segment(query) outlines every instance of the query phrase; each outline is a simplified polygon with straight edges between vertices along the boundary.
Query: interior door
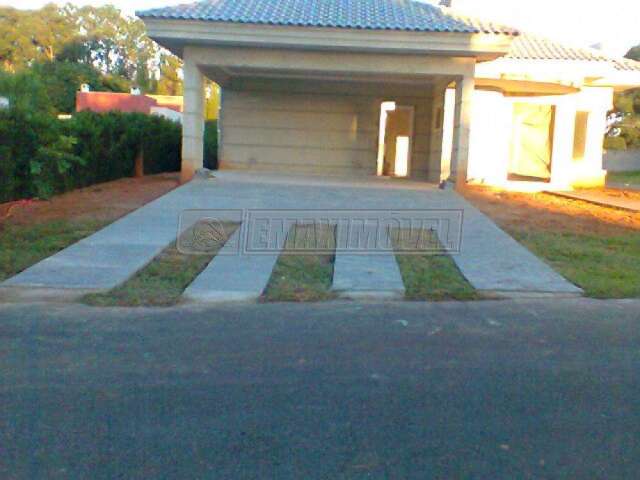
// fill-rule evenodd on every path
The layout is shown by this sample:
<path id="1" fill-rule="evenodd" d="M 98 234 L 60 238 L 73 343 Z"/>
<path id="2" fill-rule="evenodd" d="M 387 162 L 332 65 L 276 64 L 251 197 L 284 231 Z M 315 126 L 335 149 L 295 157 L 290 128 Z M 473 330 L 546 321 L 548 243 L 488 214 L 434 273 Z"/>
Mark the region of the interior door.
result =
<path id="1" fill-rule="evenodd" d="M 551 167 L 553 144 L 553 130 L 555 107 L 551 105 L 543 105 L 524 103 L 515 103 L 513 117 L 513 133 L 511 145 L 511 155 L 509 169 L 509 178 L 515 180 L 549 181 L 551 177 Z"/>

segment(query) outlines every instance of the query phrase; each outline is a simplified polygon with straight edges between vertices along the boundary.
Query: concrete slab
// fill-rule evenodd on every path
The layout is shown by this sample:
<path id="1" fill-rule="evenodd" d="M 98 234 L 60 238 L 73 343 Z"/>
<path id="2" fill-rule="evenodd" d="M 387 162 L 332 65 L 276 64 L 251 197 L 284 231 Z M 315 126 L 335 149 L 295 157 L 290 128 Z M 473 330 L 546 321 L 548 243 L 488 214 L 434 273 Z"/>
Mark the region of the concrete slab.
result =
<path id="1" fill-rule="evenodd" d="M 336 251 L 332 289 L 344 298 L 359 299 L 404 299 L 405 290 L 400 271 L 393 252 L 389 250 L 385 251 L 382 247 L 391 245 L 387 229 L 377 233 L 385 235 L 378 246 L 380 250 L 370 254 L 357 254 L 339 247 L 346 245 L 348 232 L 344 225 L 339 225 L 336 232 L 338 249 Z"/>
<path id="2" fill-rule="evenodd" d="M 615 195 L 609 192 L 598 190 L 579 190 L 570 192 L 558 191 L 551 191 L 548 193 L 566 198 L 583 201 L 602 206 L 631 211 L 634 212 L 640 212 L 640 199 L 634 198 L 629 198 L 618 192 Z"/>
<path id="3" fill-rule="evenodd" d="M 456 204 L 464 208 L 464 218 L 460 251 L 452 256 L 459 269 L 475 289 L 505 297 L 521 297 L 523 293 L 535 296 L 544 293 L 552 293 L 573 296 L 582 294 L 582 290 L 565 279 L 527 249 L 502 230 L 486 216 L 456 193 L 450 192 L 457 197 Z"/>
<path id="4" fill-rule="evenodd" d="M 280 252 L 275 251 L 269 254 L 249 254 L 238 250 L 236 246 L 243 235 L 243 231 L 240 227 L 229 239 L 225 245 L 209 264 L 184 291 L 183 298 L 190 301 L 205 303 L 236 301 L 252 301 L 258 299 L 262 294 L 266 287 Z"/>

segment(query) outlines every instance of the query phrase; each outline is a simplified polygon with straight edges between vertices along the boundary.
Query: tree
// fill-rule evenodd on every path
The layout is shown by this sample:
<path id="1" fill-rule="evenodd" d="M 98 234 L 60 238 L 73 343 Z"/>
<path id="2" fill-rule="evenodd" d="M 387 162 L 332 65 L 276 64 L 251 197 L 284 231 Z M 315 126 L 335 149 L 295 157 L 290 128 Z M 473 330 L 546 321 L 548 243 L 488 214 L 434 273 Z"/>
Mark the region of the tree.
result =
<path id="1" fill-rule="evenodd" d="M 156 93 L 162 95 L 183 95 L 183 81 L 181 77 L 182 63 L 178 57 L 168 53 L 161 53 L 159 65 L 160 77 L 157 83 Z"/>
<path id="2" fill-rule="evenodd" d="M 25 70 L 14 74 L 0 71 L 0 96 L 8 97 L 11 107 L 25 111 L 35 111 L 47 114 L 53 113 L 54 109 L 51 101 L 46 89 L 39 76 L 34 74 L 31 70 Z"/>
<path id="3" fill-rule="evenodd" d="M 104 90 L 104 88 L 101 74 L 90 65 L 65 61 L 55 61 L 53 62 L 43 62 L 35 63 L 32 68 L 32 72 L 39 77 L 49 96 L 56 111 L 62 113 L 72 113 L 75 109 L 75 105 L 76 93 L 82 84 L 88 84 L 92 90 Z"/>
<path id="4" fill-rule="evenodd" d="M 22 11 L 6 7 L 0 7 L 0 60 L 6 70 L 12 71 L 31 65 L 34 61 L 45 60 L 53 60 L 58 52 L 77 34 L 72 17 L 68 17 L 65 11 L 54 4 L 47 4 L 36 13 L 32 11 Z"/>
<path id="5" fill-rule="evenodd" d="M 158 46 L 147 37 L 144 24 L 139 20 L 122 16 L 119 10 L 111 5 L 98 7 L 86 6 L 78 8 L 69 6 L 68 11 L 74 20 L 77 30 L 83 33 L 65 53 L 68 60 L 72 60 L 71 56 L 76 55 L 75 60 L 91 64 L 103 73 L 109 75 L 117 75 L 138 83 L 144 88 L 149 86 L 151 79 L 152 62 L 157 56 Z"/>
<path id="6" fill-rule="evenodd" d="M 633 47 L 629 50 L 625 56 L 626 58 L 631 59 L 636 61 L 640 61 L 640 45 L 636 45 L 638 46 Z"/>

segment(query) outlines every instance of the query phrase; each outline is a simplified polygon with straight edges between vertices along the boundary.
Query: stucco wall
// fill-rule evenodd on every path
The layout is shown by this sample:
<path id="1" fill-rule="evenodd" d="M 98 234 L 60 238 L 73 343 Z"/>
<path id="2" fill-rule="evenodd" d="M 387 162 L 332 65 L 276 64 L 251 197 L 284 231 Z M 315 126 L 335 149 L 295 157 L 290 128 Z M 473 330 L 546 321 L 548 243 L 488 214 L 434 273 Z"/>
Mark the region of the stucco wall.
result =
<path id="1" fill-rule="evenodd" d="M 498 92 L 479 90 L 474 91 L 468 175 L 468 180 L 498 186 L 514 188 L 516 183 L 507 181 L 513 123 L 513 103 L 524 103 L 553 105 L 555 109 L 553 132 L 553 143 L 551 184 L 540 184 L 545 188 L 555 188 L 564 189 L 573 186 L 596 186 L 604 183 L 604 172 L 602 168 L 602 136 L 606 114 L 612 103 L 612 90 L 608 88 L 585 88 L 581 91 L 573 94 L 546 96 L 505 96 Z M 574 139 L 576 116 L 578 112 L 588 112 L 588 123 L 585 131 L 584 154 L 579 158 L 574 158 Z M 445 126 L 445 139 L 450 137 L 452 125 L 449 121 Z M 449 152 L 445 151 L 442 160 L 444 168 L 447 164 Z M 453 108 L 452 102 L 448 101 L 447 108 L 448 118 Z M 525 183 L 519 182 L 520 189 Z"/>
<path id="2" fill-rule="evenodd" d="M 223 91 L 222 97 L 220 163 L 221 168 L 285 171 L 290 173 L 363 174 L 375 174 L 378 145 L 380 102 L 390 100 L 415 107 L 415 120 L 412 175 L 425 178 L 429 146 L 431 105 L 431 91 L 428 85 L 419 88 L 409 87 L 384 87 L 374 84 L 354 84 L 338 82 L 303 80 L 234 79 Z"/>

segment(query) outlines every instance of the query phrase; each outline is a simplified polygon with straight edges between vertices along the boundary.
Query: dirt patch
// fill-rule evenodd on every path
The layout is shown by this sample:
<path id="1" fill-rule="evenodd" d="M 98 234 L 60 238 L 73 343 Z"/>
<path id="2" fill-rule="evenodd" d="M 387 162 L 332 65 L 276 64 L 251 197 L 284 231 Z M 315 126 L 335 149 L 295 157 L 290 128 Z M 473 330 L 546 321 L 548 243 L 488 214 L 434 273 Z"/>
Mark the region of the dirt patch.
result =
<path id="1" fill-rule="evenodd" d="M 640 214 L 596 205 L 582 201 L 564 198 L 544 193 L 519 193 L 484 187 L 470 187 L 464 192 L 464 196 L 501 226 L 521 230 L 538 230 L 582 234 L 598 234 L 615 235 L 640 230 Z M 606 192 L 612 195 L 629 195 L 631 199 L 638 192 L 623 192 L 607 189 Z"/>
<path id="2" fill-rule="evenodd" d="M 167 173 L 139 178 L 125 178 L 114 181 L 99 184 L 58 195 L 49 200 L 18 201 L 0 204 L 0 224 L 28 225 L 57 220 L 76 221 L 88 220 L 105 221 L 112 221 L 136 209 L 175 188 L 179 185 L 179 173 Z"/>

